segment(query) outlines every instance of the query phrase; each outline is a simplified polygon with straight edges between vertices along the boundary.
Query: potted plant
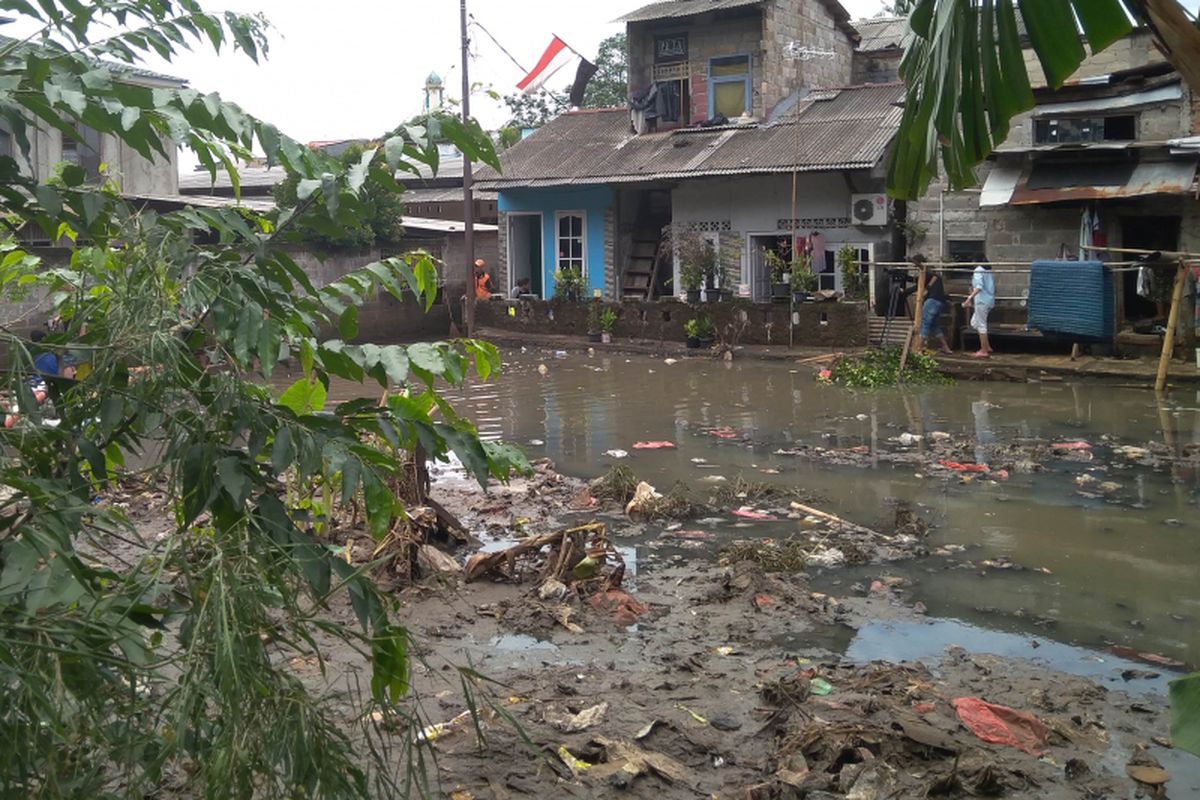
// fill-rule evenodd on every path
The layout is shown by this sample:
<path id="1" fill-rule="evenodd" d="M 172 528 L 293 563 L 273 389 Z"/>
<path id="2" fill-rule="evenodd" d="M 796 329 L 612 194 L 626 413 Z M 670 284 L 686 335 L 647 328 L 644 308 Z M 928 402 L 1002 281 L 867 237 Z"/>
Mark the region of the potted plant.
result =
<path id="1" fill-rule="evenodd" d="M 700 327 L 698 318 L 693 318 L 688 320 L 684 324 L 684 328 L 686 347 L 690 350 L 700 348 L 700 341 L 699 337 Z"/>
<path id="2" fill-rule="evenodd" d="M 818 281 L 811 265 L 811 256 L 803 253 L 798 261 L 793 262 L 789 283 L 794 304 L 811 300 L 812 292 L 816 290 Z"/>
<path id="3" fill-rule="evenodd" d="M 705 279 L 704 271 L 701 266 L 693 262 L 681 264 L 680 273 L 680 283 L 686 294 L 687 303 L 698 303 L 700 299 L 700 291 Z"/>
<path id="4" fill-rule="evenodd" d="M 711 347 L 715 339 L 715 327 L 710 317 L 706 314 L 700 314 L 698 317 L 697 337 L 699 341 L 699 345 L 704 348 Z"/>
<path id="5" fill-rule="evenodd" d="M 766 250 L 764 256 L 770 274 L 772 295 L 773 298 L 787 298 L 790 290 L 790 262 L 779 253 L 772 250 Z"/>
<path id="6" fill-rule="evenodd" d="M 583 295 L 584 286 L 581 269 L 573 268 L 556 269 L 553 275 L 556 296 L 560 296 L 569 301 L 579 301 Z"/>
<path id="7" fill-rule="evenodd" d="M 601 338 L 604 343 L 611 343 L 612 339 L 612 335 L 618 316 L 616 312 L 611 308 L 605 308 L 601 313 L 599 317 L 599 323 L 601 334 Z"/>
<path id="8" fill-rule="evenodd" d="M 867 277 L 863 272 L 862 267 L 859 263 L 856 249 L 849 245 L 844 245 L 837 251 L 836 262 L 842 277 L 843 297 L 847 300 L 860 300 L 867 298 Z"/>
<path id="9" fill-rule="evenodd" d="M 587 334 L 590 342 L 599 342 L 602 340 L 601 329 L 601 322 L 600 303 L 597 301 L 588 304 L 587 329 Z"/>

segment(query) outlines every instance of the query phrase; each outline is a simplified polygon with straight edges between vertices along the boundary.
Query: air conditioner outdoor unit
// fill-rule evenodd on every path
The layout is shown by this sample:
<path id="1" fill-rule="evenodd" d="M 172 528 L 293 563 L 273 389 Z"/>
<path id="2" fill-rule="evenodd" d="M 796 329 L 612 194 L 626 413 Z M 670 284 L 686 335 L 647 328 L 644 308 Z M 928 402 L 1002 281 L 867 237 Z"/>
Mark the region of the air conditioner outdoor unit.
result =
<path id="1" fill-rule="evenodd" d="M 888 222 L 888 200 L 885 194 L 857 194 L 851 196 L 851 217 L 855 226 L 885 226 Z"/>

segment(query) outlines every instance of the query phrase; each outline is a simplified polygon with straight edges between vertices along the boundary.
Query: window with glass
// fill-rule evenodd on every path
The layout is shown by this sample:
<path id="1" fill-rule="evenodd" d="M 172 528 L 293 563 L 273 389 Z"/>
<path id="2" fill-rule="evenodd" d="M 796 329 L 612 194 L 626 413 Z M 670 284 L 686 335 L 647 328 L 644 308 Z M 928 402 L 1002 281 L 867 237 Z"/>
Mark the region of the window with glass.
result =
<path id="1" fill-rule="evenodd" d="M 101 137 L 99 132 L 85 125 L 76 125 L 76 137 L 70 137 L 63 133 L 62 146 L 62 160 L 79 167 L 84 171 L 87 181 L 94 182 L 99 181 L 101 177 Z"/>
<path id="2" fill-rule="evenodd" d="M 751 63 L 748 55 L 715 58 L 710 60 L 709 69 L 709 114 L 710 118 L 720 115 L 733 120 L 751 111 Z"/>
<path id="3" fill-rule="evenodd" d="M 1136 139 L 1136 117 L 1132 115 L 1116 115 L 1118 116 L 1098 117 L 1045 118 L 1035 120 L 1034 133 L 1036 144 L 1059 144 L 1088 143 L 1110 141 L 1132 141 Z"/>
<path id="4" fill-rule="evenodd" d="M 558 215 L 557 268 L 562 269 L 574 269 L 579 271 L 581 275 L 586 275 L 584 232 L 584 218 L 582 214 L 570 213 L 563 213 Z"/>

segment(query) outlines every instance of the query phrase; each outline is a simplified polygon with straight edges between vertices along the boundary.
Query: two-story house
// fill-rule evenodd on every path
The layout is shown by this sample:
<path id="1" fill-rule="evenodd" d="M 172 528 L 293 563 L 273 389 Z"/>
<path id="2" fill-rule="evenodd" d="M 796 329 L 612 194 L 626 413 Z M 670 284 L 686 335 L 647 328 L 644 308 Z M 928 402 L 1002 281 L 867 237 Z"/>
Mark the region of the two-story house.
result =
<path id="1" fill-rule="evenodd" d="M 1014 119 L 1009 137 L 977 171 L 978 188 L 953 192 L 936 182 L 922 200 L 908 205 L 909 228 L 916 236 L 913 249 L 948 260 L 1010 262 L 1019 266 L 1038 259 L 1077 258 L 1083 246 L 1103 241 L 1107 246 L 1155 250 L 1200 251 L 1200 205 L 1196 193 L 1196 172 L 1200 152 L 1195 101 L 1179 76 L 1154 45 L 1150 32 L 1142 29 L 1088 59 L 1066 85 L 1056 91 L 1047 88 L 1031 50 L 1025 51 L 1034 84 L 1035 108 Z M 1156 319 L 1161 320 L 1173 270 L 1165 270 L 1155 286 L 1139 285 L 1138 272 L 1116 273 L 1117 332 L 1125 328 L 1153 330 Z M 1017 330 L 1024 328 L 1028 274 L 1018 270 L 996 275 L 1001 314 Z"/>
<path id="2" fill-rule="evenodd" d="M 646 299 L 682 293 L 678 262 L 665 244 L 682 235 L 701 235 L 715 245 L 722 261 L 721 288 L 762 300 L 770 296 L 765 252 L 791 248 L 794 236 L 812 243 L 822 288 L 841 288 L 832 254 L 843 244 L 853 245 L 863 257 L 890 256 L 893 235 L 881 164 L 898 126 L 902 88 L 897 84 L 852 86 L 852 61 L 858 35 L 837 0 L 669 0 L 649 5 L 624 17 L 629 45 L 629 108 L 568 112 L 501 154 L 502 172 L 482 171 L 479 186 L 499 192 L 501 287 L 507 289 L 529 276 L 534 294 L 553 296 L 555 271 L 564 267 L 582 270 L 589 290 L 611 297 Z"/>

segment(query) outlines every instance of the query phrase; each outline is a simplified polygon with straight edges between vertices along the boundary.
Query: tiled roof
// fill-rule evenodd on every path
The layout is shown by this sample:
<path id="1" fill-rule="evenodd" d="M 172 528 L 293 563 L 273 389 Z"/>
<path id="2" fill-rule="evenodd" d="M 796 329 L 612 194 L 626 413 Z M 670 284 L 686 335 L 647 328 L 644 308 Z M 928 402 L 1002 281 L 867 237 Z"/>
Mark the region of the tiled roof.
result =
<path id="1" fill-rule="evenodd" d="M 898 49 L 902 47 L 904 37 L 908 29 L 907 18 L 903 17 L 882 16 L 878 17 L 857 20 L 853 23 L 861 37 L 857 47 L 858 52 L 875 52 L 892 49 Z"/>
<path id="2" fill-rule="evenodd" d="M 479 188 L 500 190 L 523 187 L 630 183 L 714 176 L 873 168 L 883 158 L 898 128 L 903 87 L 899 83 L 814 91 L 773 124 L 681 129 L 669 133 L 632 134 L 627 110 L 621 109 L 566 113 L 501 154 L 502 174 L 484 168 L 477 177 Z"/>

